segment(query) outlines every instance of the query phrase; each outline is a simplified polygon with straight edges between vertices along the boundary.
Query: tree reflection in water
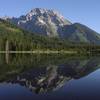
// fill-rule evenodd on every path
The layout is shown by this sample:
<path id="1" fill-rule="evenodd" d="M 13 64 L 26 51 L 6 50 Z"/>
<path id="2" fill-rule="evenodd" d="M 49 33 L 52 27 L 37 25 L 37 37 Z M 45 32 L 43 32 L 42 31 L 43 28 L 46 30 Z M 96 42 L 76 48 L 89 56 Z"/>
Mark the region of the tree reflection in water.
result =
<path id="1" fill-rule="evenodd" d="M 100 68 L 100 58 L 98 57 L 89 57 L 91 58 L 85 57 L 80 57 L 72 56 L 67 57 L 63 55 L 35 55 L 29 54 L 27 55 L 23 54 L 17 55 L 19 54 L 6 55 L 5 57 L 2 53 L 2 55 L 0 55 L 0 80 L 1 84 L 3 82 L 15 84 L 16 83 L 27 88 L 31 91 L 37 93 L 44 93 L 52 91 L 54 91 L 60 88 L 66 83 L 73 79 L 78 79 L 85 76 L 99 68 Z"/>

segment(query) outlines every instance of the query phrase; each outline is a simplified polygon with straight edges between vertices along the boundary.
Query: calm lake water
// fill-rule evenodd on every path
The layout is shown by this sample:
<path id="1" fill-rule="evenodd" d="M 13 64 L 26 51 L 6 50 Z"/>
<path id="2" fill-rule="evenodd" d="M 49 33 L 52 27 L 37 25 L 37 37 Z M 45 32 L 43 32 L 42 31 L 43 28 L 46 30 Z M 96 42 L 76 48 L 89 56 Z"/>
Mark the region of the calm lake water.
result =
<path id="1" fill-rule="evenodd" d="M 0 55 L 0 100 L 100 100 L 100 58 L 98 57 L 83 57 L 56 55 L 23 55 L 25 54 L 19 55 L 14 55 L 16 54 L 10 55 L 2 55 L 4 54 Z"/>

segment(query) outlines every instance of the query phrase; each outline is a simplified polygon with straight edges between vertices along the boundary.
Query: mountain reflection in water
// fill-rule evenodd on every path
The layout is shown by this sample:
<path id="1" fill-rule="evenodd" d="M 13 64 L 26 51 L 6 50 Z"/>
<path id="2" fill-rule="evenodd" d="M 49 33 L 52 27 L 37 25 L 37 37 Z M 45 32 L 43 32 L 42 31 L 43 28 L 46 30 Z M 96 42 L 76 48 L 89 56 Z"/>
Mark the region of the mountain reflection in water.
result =
<path id="1" fill-rule="evenodd" d="M 98 57 L 77 57 L 73 56 L 69 57 L 62 55 L 55 55 L 57 56 L 51 55 L 27 55 L 21 54 L 23 55 L 18 55 L 12 54 L 14 55 L 9 55 L 9 59 L 2 54 L 1 56 L 0 54 L 0 84 L 6 83 L 7 84 L 11 83 L 12 84 L 18 84 L 23 87 L 27 88 L 29 90 L 33 93 L 39 94 L 42 93 L 48 93 L 50 92 L 59 90 L 59 89 L 72 80 L 76 80 L 84 77 L 88 75 L 96 70 L 100 68 L 100 58 Z M 6 58 L 7 60 L 7 61 L 5 60 Z"/>

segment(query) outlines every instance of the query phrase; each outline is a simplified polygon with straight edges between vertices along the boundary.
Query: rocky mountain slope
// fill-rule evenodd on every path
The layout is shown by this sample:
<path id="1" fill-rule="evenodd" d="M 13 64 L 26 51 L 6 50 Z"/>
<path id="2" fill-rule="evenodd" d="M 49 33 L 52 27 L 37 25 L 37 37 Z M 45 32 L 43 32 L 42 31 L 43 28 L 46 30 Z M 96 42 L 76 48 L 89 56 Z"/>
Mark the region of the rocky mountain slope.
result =
<path id="1" fill-rule="evenodd" d="M 100 44 L 100 34 L 99 34 L 93 30 L 86 26 L 79 23 L 74 23 L 74 24 L 67 26 L 69 25 L 64 25 L 66 26 L 62 27 L 61 31 L 62 30 L 60 33 L 62 38 L 64 35 L 64 38 L 70 41 L 81 42 L 91 43 L 96 44 Z"/>

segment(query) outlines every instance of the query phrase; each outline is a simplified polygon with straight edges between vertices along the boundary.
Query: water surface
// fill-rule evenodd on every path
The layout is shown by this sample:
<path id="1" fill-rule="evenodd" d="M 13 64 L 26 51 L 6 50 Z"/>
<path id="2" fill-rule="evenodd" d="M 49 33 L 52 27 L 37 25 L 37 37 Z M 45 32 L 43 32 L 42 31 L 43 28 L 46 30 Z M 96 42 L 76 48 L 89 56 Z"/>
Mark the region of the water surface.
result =
<path id="1" fill-rule="evenodd" d="M 31 55 L 27 54 L 27 55 L 22 54 L 18 55 L 12 54 L 14 55 L 6 55 L 2 54 L 1 56 L 0 54 L 0 100 L 100 100 L 100 58 L 98 57 L 86 57 L 59 55 Z"/>

